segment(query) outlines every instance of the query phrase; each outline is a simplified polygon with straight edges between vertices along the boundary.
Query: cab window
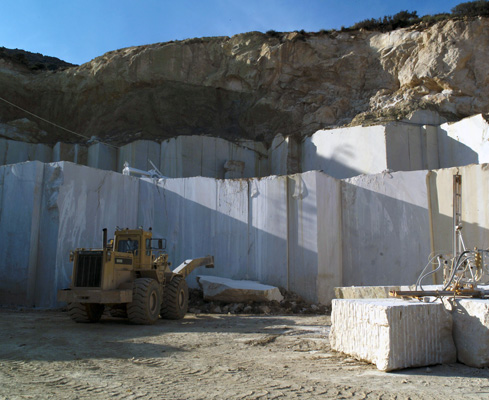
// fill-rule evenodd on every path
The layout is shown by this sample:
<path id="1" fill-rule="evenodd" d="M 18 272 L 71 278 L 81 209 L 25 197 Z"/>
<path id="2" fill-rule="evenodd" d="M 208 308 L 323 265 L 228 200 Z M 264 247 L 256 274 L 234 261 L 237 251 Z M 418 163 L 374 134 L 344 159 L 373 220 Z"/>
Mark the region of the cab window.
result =
<path id="1" fill-rule="evenodd" d="M 125 240 L 119 240 L 118 242 L 118 246 L 117 251 L 122 252 L 134 252 L 138 250 L 138 241 L 136 240 L 131 240 L 131 238 L 129 238 Z"/>

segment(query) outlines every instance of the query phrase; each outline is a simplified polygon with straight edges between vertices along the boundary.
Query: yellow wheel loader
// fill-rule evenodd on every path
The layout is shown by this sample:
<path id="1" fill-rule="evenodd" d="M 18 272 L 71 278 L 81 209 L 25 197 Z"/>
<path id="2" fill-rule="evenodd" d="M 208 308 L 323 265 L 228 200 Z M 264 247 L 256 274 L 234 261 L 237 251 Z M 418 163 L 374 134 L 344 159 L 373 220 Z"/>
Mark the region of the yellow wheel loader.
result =
<path id="1" fill-rule="evenodd" d="M 70 261 L 74 262 L 71 287 L 58 291 L 58 301 L 67 302 L 69 315 L 75 322 L 98 322 L 107 307 L 112 316 L 127 318 L 135 324 L 154 324 L 160 316 L 167 319 L 180 319 L 185 316 L 188 306 L 188 288 L 185 279 L 195 268 L 202 266 L 214 268 L 214 258 L 210 256 L 187 260 L 174 270 L 169 269 L 171 264 L 168 260 L 168 254 L 164 252 L 166 245 L 165 239 L 156 239 L 152 237 L 151 227 L 148 232 L 141 229 L 118 229 L 114 232 L 114 239 L 107 243 L 107 229 L 103 229 L 103 245 L 101 249 L 91 249 L 79 248 L 70 252 Z"/>

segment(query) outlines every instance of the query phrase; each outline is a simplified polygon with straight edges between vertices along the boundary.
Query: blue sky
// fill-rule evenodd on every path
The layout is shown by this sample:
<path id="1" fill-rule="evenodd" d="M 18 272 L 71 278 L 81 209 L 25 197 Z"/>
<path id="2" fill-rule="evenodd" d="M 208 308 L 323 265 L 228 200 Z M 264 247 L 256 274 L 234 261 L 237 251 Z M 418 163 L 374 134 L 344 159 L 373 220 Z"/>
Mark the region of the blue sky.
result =
<path id="1" fill-rule="evenodd" d="M 250 31 L 292 31 L 296 30 L 317 31 L 324 29 L 339 29 L 365 19 L 392 15 L 402 10 L 415 11 L 420 15 L 448 12 L 464 0 L 252 0 L 82 0 L 0 0 L 0 46 L 22 49 L 55 57 L 77 64 L 82 64 L 109 51 L 131 46 L 208 36 L 227 36 Z"/>

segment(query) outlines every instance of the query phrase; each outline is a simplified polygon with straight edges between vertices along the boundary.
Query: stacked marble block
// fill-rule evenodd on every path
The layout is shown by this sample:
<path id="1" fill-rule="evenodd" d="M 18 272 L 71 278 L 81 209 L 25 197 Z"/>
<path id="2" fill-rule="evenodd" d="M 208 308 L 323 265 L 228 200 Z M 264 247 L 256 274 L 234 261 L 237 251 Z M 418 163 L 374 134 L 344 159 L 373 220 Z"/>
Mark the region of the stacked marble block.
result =
<path id="1" fill-rule="evenodd" d="M 69 161 L 82 165 L 87 165 L 87 158 L 88 154 L 87 149 L 84 145 L 74 144 L 59 142 L 53 147 L 52 158 L 52 162 Z"/>
<path id="2" fill-rule="evenodd" d="M 49 145 L 41 144 L 29 143 L 5 139 L 0 139 L 0 166 L 5 165 L 14 164 L 27 161 L 32 161 L 37 160 L 43 162 L 51 162 L 53 150 Z"/>
<path id="3" fill-rule="evenodd" d="M 200 176 L 235 179 L 269 175 L 267 152 L 263 144 L 244 140 L 234 143 L 220 138 L 197 136 L 180 136 L 160 143 L 148 140 L 138 140 L 123 146 L 117 149 L 102 143 L 97 143 L 90 146 L 88 150 L 88 165 L 96 168 L 121 172 L 126 161 L 131 167 L 148 171 L 157 167 L 164 176 L 175 178 Z"/>
<path id="4" fill-rule="evenodd" d="M 379 370 L 388 371 L 398 369 L 448 363 L 458 361 L 468 366 L 480 368 L 489 366 L 489 300 L 468 298 L 464 299 L 446 299 L 442 302 L 424 302 L 382 298 L 383 292 L 387 293 L 387 288 L 378 287 L 374 290 L 364 287 L 366 295 L 374 293 L 378 298 L 361 298 L 361 291 L 342 290 L 336 294 L 348 295 L 352 294 L 355 298 L 332 300 L 332 328 L 330 336 L 331 347 L 335 350 L 375 364 Z"/>

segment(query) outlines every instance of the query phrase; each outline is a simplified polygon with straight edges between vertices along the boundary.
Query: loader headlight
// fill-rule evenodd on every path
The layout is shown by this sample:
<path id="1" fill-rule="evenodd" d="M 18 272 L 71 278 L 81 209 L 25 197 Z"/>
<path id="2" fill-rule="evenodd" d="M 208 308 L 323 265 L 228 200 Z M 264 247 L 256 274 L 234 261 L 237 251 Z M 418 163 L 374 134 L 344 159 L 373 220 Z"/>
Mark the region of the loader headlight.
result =
<path id="1" fill-rule="evenodd" d="M 111 259 L 111 251 L 107 251 L 107 261 L 110 261 Z"/>

